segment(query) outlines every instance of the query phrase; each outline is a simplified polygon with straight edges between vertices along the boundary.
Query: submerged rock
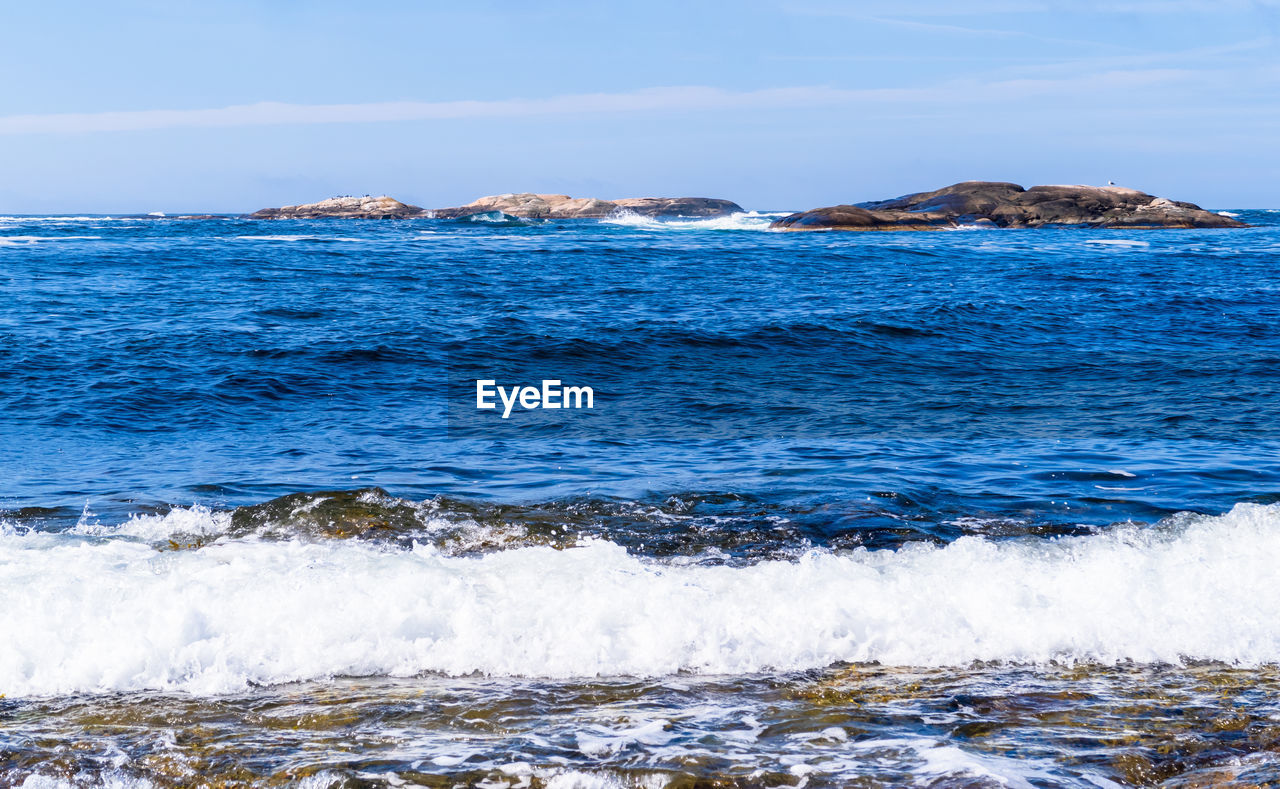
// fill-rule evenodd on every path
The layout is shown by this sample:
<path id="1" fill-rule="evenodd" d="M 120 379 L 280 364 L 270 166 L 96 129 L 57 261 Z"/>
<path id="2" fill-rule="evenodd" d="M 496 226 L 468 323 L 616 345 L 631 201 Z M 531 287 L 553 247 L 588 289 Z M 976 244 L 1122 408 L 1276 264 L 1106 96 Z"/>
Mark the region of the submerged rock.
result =
<path id="1" fill-rule="evenodd" d="M 406 204 L 384 195 L 376 197 L 334 197 L 315 203 L 262 209 L 246 216 L 251 219 L 305 219 L 328 218 L 394 219 L 424 216 L 428 213 L 420 207 Z"/>
<path id="2" fill-rule="evenodd" d="M 289 494 L 259 504 L 240 507 L 231 512 L 225 535 L 232 537 L 254 537 L 276 540 L 352 539 L 399 544 L 406 548 L 419 541 L 451 554 L 467 554 L 503 548 L 545 545 L 562 548 L 573 544 L 574 536 L 559 523 L 543 523 L 533 519 L 514 518 L 502 507 L 491 512 L 457 501 L 440 497 L 418 502 L 393 496 L 379 487 Z M 182 539 L 170 539 L 170 548 L 199 548 L 210 540 L 177 535 Z"/>
<path id="3" fill-rule="evenodd" d="M 431 213 L 438 218 L 458 218 L 496 212 L 512 217 L 558 219 L 601 218 L 623 210 L 649 217 L 716 217 L 744 211 L 742 207 L 732 201 L 710 198 L 633 198 L 617 200 L 604 200 L 593 198 L 575 198 L 561 194 L 511 193 L 480 198 L 464 206 L 438 209 Z"/>
<path id="4" fill-rule="evenodd" d="M 1245 223 L 1205 210 L 1194 204 L 1161 198 L 1136 190 L 1115 186 L 1053 185 L 1024 188 L 1014 183 L 968 181 L 933 191 L 912 194 L 894 199 L 814 209 L 793 214 L 772 223 L 774 228 L 788 230 L 933 230 L 968 225 L 1020 228 L 1060 225 L 1112 228 L 1220 228 L 1243 227 Z"/>
<path id="5" fill-rule="evenodd" d="M 363 538 L 392 537 L 411 533 L 423 527 L 423 510 L 414 503 L 393 497 L 379 487 L 353 490 L 290 494 L 255 505 L 241 507 L 233 511 L 228 533 L 234 536 L 256 535 L 275 537 L 345 538 L 352 537 Z"/>

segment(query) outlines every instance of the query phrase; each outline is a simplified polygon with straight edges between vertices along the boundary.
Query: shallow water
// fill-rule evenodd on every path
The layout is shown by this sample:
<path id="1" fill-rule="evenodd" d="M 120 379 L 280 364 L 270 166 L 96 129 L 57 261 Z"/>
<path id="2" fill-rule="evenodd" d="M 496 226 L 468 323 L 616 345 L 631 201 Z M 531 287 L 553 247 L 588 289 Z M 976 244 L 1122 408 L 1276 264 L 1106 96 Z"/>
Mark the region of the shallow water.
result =
<path id="1" fill-rule="evenodd" d="M 1275 664 L 1280 663 L 1280 292 L 1277 214 L 1240 210 L 1241 231 L 973 231 L 901 234 L 767 233 L 767 215 L 700 222 L 200 221 L 90 217 L 0 218 L 0 594 L 0 785 L 376 784 L 605 786 L 780 785 L 1236 786 L 1278 784 Z M 518 384 L 553 377 L 597 388 L 592 411 L 481 413 L 472 408 L 479 374 Z"/>

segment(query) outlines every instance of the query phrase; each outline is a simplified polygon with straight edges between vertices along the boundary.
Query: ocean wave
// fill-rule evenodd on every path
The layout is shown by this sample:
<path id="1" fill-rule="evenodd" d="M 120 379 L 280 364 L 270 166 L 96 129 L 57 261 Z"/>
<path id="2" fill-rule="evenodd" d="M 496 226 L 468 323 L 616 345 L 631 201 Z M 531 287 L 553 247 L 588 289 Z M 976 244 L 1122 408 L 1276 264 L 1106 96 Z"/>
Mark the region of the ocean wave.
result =
<path id="1" fill-rule="evenodd" d="M 748 517 L 687 510 L 720 497 L 690 494 L 656 505 L 627 500 L 589 498 L 524 505 L 479 503 L 445 497 L 417 500 L 395 497 L 380 488 L 297 493 L 228 511 L 199 506 L 174 508 L 163 513 L 136 514 L 117 524 L 102 524 L 92 512 L 84 511 L 70 534 L 140 540 L 162 548 L 199 548 L 221 538 L 258 538 L 266 540 L 358 540 L 407 548 L 417 542 L 451 556 L 532 546 L 573 547 L 588 539 L 602 539 L 649 556 L 676 556 L 705 563 L 747 563 L 764 558 L 795 558 L 812 546 L 805 531 L 782 512 L 764 506 Z M 10 523 L 0 518 L 0 528 L 12 533 L 31 531 L 33 524 L 21 518 Z"/>
<path id="2" fill-rule="evenodd" d="M 540 218 L 514 216 L 496 210 L 489 212 L 465 215 L 448 220 L 461 224 L 500 225 L 526 225 L 545 224 L 552 220 Z"/>
<path id="3" fill-rule="evenodd" d="M 80 240 L 100 240 L 101 236 L 82 236 L 78 235 L 56 236 L 37 236 L 24 235 L 20 236 L 0 236 L 0 246 L 24 246 L 33 245 L 44 242 L 50 242 Z"/>
<path id="4" fill-rule="evenodd" d="M 122 770 L 116 770 L 94 776 L 91 783 L 82 779 L 88 776 L 81 776 L 79 781 L 64 777 L 35 773 L 27 776 L 19 786 L 23 789 L 82 789 L 88 785 L 102 789 L 153 789 L 157 784 L 146 778 L 133 776 Z M 323 787 L 328 784 L 318 784 Z"/>
<path id="5" fill-rule="evenodd" d="M 786 216 L 786 212 L 763 213 L 754 211 L 734 213 L 726 216 L 696 219 L 659 219 L 643 216 L 631 211 L 620 211 L 599 221 L 604 224 L 616 225 L 655 230 L 751 230 L 756 231 L 769 230 L 771 223 L 778 218 Z"/>
<path id="6" fill-rule="evenodd" d="M 232 240 L 253 241 L 272 241 L 295 242 L 307 241 L 322 242 L 346 242 L 363 243 L 376 241 L 378 239 L 307 234 L 267 234 L 265 235 L 240 235 L 232 237 Z"/>
<path id="7" fill-rule="evenodd" d="M 73 223 L 96 222 L 130 222 L 147 221 L 148 217 L 123 217 L 101 216 L 32 216 L 10 215 L 8 216 L 0 216 L 0 223 Z"/>
<path id="8" fill-rule="evenodd" d="M 1150 246 L 1150 242 L 1146 241 L 1127 239 L 1090 239 L 1083 243 L 1100 246 L 1128 247 L 1137 248 L 1145 248 Z"/>
<path id="9" fill-rule="evenodd" d="M 944 547 L 910 546 L 895 550 L 813 551 L 795 560 L 771 560 L 745 566 L 708 566 L 642 558 L 609 541 L 589 538 L 566 550 L 534 545 L 468 556 L 450 555 L 422 543 L 403 548 L 362 541 L 221 539 L 196 550 L 159 550 L 141 541 L 33 532 L 0 536 L 0 630 L 11 635 L 0 657 L 0 692 L 11 696 L 154 689 L 216 694 L 267 684 L 343 675 L 408 676 L 423 672 L 551 677 L 658 676 L 685 671 L 715 674 L 817 668 L 844 661 L 911 666 L 965 665 L 973 661 L 1175 662 L 1190 659 L 1253 665 L 1280 662 L 1280 588 L 1274 584 L 1274 561 L 1280 553 L 1280 505 L 1240 504 L 1223 516 L 1178 516 L 1152 528 L 1123 527 L 1088 537 L 997 541 L 967 536 Z"/>

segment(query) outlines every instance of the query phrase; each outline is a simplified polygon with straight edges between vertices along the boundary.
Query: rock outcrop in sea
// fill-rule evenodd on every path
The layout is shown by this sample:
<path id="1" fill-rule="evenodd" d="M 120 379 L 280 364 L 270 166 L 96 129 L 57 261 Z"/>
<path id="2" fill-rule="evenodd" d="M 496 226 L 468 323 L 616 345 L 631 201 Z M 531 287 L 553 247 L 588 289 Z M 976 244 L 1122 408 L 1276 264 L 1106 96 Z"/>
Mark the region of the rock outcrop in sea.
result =
<path id="1" fill-rule="evenodd" d="M 691 197 L 679 198 L 635 198 L 615 200 L 604 200 L 593 198 L 573 198 L 567 195 L 554 194 L 515 193 L 483 197 L 463 206 L 437 209 L 432 213 L 438 218 L 457 218 L 495 212 L 515 217 L 557 219 L 596 218 L 606 217 L 619 211 L 628 211 L 645 217 L 717 217 L 745 211 L 742 207 L 730 200 Z"/>
<path id="2" fill-rule="evenodd" d="M 632 198 L 616 200 L 605 200 L 593 198 L 573 198 L 567 195 L 552 194 L 513 193 L 483 197 L 463 206 L 437 209 L 433 211 L 400 202 L 388 196 L 370 197 L 335 197 L 315 203 L 262 209 L 246 216 L 251 219 L 300 219 L 333 218 L 390 219 L 422 217 L 457 218 L 494 213 L 520 218 L 565 219 L 601 218 L 625 211 L 648 217 L 670 217 L 703 218 L 725 216 L 745 210 L 730 200 L 691 197 L 677 198 Z"/>
<path id="3" fill-rule="evenodd" d="M 374 196 L 354 197 L 348 196 L 331 198 L 315 203 L 262 209 L 246 216 L 251 219 L 305 219 L 328 218 L 394 219 L 428 216 L 428 212 L 423 208 L 403 203 L 388 196 Z"/>
<path id="4" fill-rule="evenodd" d="M 771 227 L 786 230 L 937 230 L 966 225 L 1023 228 L 1063 225 L 1109 228 L 1229 228 L 1246 226 L 1237 220 L 1204 209 L 1192 203 L 1169 200 L 1132 189 L 1115 186 L 1055 185 L 1026 187 L 1006 182 L 967 181 L 929 192 L 911 194 L 894 199 L 818 208 L 793 214 L 775 221 Z"/>

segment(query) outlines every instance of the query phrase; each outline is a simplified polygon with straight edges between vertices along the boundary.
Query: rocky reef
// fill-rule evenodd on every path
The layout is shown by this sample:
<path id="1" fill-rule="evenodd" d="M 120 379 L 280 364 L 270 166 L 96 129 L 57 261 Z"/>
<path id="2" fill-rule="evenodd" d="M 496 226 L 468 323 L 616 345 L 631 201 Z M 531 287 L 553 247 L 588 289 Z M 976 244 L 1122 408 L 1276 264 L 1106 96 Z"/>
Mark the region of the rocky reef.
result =
<path id="1" fill-rule="evenodd" d="M 388 196 L 369 197 L 344 196 L 331 198 L 315 203 L 261 209 L 246 216 L 251 219 L 306 219 L 329 218 L 394 219 L 425 216 L 429 213 L 422 208 L 400 202 Z"/>
<path id="2" fill-rule="evenodd" d="M 793 214 L 775 221 L 771 227 L 784 230 L 938 230 L 967 225 L 1009 228 L 1029 228 L 1047 226 L 1079 226 L 1109 228 L 1229 228 L 1246 226 L 1235 219 L 1205 210 L 1192 203 L 1168 200 L 1132 189 L 1115 186 L 1056 185 L 1025 187 L 1006 182 L 967 181 L 929 192 L 916 193 L 888 200 L 819 208 Z"/>
<path id="3" fill-rule="evenodd" d="M 646 217 L 675 217 L 698 218 L 724 216 L 745 210 L 730 200 L 691 197 L 677 198 L 633 198 L 614 200 L 578 198 L 557 194 L 510 193 L 483 197 L 463 206 L 443 208 L 432 211 L 400 202 L 388 196 L 336 197 L 314 203 L 262 209 L 245 216 L 251 219 L 305 219 L 328 218 L 390 219 L 428 217 L 451 219 L 493 213 L 499 213 L 516 218 L 563 219 L 602 218 L 620 211 L 627 211 Z"/>
<path id="4" fill-rule="evenodd" d="M 495 212 L 523 218 L 568 219 L 605 217 L 619 211 L 627 211 L 647 217 L 716 217 L 744 211 L 742 207 L 732 201 L 709 198 L 635 198 L 616 200 L 605 200 L 593 198 L 573 198 L 567 195 L 555 194 L 513 193 L 480 198 L 464 206 L 438 209 L 432 212 L 438 218 L 457 218 Z"/>

